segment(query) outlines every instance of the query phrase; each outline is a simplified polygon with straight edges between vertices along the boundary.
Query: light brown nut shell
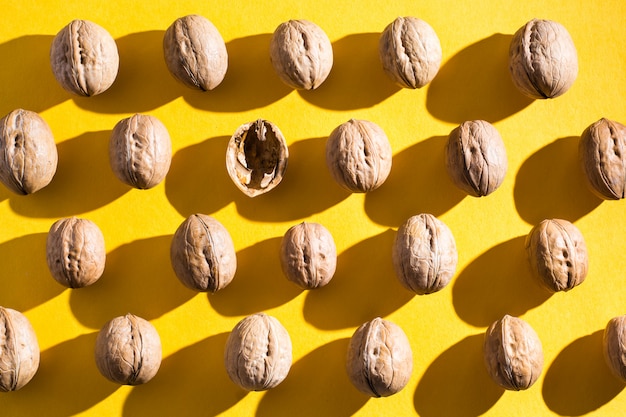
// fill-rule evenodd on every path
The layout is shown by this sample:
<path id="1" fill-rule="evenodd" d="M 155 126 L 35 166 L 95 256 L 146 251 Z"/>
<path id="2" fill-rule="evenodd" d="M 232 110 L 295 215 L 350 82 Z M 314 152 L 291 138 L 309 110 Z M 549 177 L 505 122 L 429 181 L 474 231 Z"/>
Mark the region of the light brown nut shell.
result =
<path id="1" fill-rule="evenodd" d="M 15 310 L 8 308 L 0 307 L 0 391 L 7 392 L 18 390 L 28 383 L 34 376 L 38 369 L 40 361 L 40 351 L 36 335 L 32 326 L 27 318 L 21 313 Z"/>
<path id="2" fill-rule="evenodd" d="M 543 352 L 541 342 L 537 334 L 531 326 L 523 320 L 506 314 L 502 319 L 495 321 L 486 331 L 483 350 L 485 363 L 490 377 L 499 385 L 508 390 L 524 390 L 530 388 L 540 376 L 543 366 Z"/>
<path id="3" fill-rule="evenodd" d="M 277 319 L 264 313 L 258 313 L 245 317 L 234 327 L 227 340 L 224 359 L 228 376 L 236 384 L 247 391 L 261 391 L 273 388 L 280 384 L 288 375 L 292 362 L 292 346 L 290 337 L 287 331 Z"/>
<path id="4" fill-rule="evenodd" d="M 188 15 L 183 17 L 176 19 L 166 31 L 163 40 L 163 48 L 166 65 L 173 77 L 187 86 L 204 91 L 208 91 L 217 87 L 223 80 L 226 74 L 228 66 L 228 54 L 224 40 L 215 25 L 201 15 Z"/>
<path id="5" fill-rule="evenodd" d="M 280 255 L 281 267 L 286 277 L 304 289 L 313 289 L 323 287 L 330 282 L 335 272 L 337 259 L 336 248 L 332 235 L 324 226 L 318 223 L 304 222 L 290 228 L 285 234 L 281 242 Z"/>
<path id="6" fill-rule="evenodd" d="M 578 63 L 577 52 L 573 40 L 565 27 L 556 21 L 533 19 L 528 22 L 515 33 L 511 42 L 509 52 L 509 68 L 514 85 L 524 94 L 533 99 L 544 99 L 558 97 L 570 89 L 578 75 Z"/>
<path id="7" fill-rule="evenodd" d="M 109 33 L 102 27 L 90 21 L 77 19 L 72 21 L 57 34 L 52 43 L 50 54 L 51 66 L 55 77 L 61 86 L 67 91 L 80 96 L 92 96 L 102 93 L 111 87 L 117 76 L 119 68 L 119 57 L 116 43 Z"/>
<path id="8" fill-rule="evenodd" d="M 527 237 L 525 243 L 527 255 L 533 273 L 550 292 L 568 291 L 580 284 L 585 280 L 588 270 L 588 257 L 586 244 L 582 234 L 578 228 L 568 221 L 561 219 L 545 219 L 533 228 Z"/>
<path id="9" fill-rule="evenodd" d="M 340 125 L 331 132 L 326 144 L 326 163 L 331 175 L 337 183 L 349 191 L 357 193 L 364 193 L 378 188 L 385 182 L 391 170 L 392 162 L 392 151 L 390 143 L 385 133 L 379 125 L 367 120 L 361 120 L 352 119 Z"/>
<path id="10" fill-rule="evenodd" d="M 103 274 L 105 267 L 106 253 L 104 237 L 101 231 L 95 223 L 89 220 L 72 217 L 58 220 L 51 227 L 48 233 L 46 246 L 47 258 L 47 264 L 53 278 L 62 285 L 71 288 L 81 288 L 95 283 Z"/>
<path id="11" fill-rule="evenodd" d="M 275 188 L 282 180 L 287 167 L 289 153 L 285 138 L 282 133 L 276 125 L 266 120 L 258 119 L 258 120 L 241 125 L 235 132 L 229 141 L 226 156 L 226 165 L 229 176 L 237 187 L 245 194 L 251 198 L 265 193 Z"/>
<path id="12" fill-rule="evenodd" d="M 155 117 L 150 115 L 135 114 L 118 122 L 112 132 L 109 144 L 109 159 L 112 170 L 118 179 L 126 184 L 139 189 L 148 189 L 154 187 L 163 181 L 169 171 L 172 155 L 172 145 L 168 131 L 161 121 Z"/>
<path id="13" fill-rule="evenodd" d="M 349 344 L 346 362 L 348 376 L 355 387 L 360 391 L 372 397 L 386 397 L 397 393 L 405 387 L 410 379 L 413 368 L 412 352 L 408 338 L 402 329 L 394 323 L 380 318 L 376 318 L 358 327 L 352 337 Z"/>
<path id="14" fill-rule="evenodd" d="M 505 145 L 497 129 L 488 122 L 481 120 L 465 121 L 450 133 L 445 150 L 446 170 L 453 183 L 467 194 L 476 197 L 487 196 L 496 190 L 503 182 L 508 168 L 508 163 Z"/>
<path id="15" fill-rule="evenodd" d="M 618 122 L 602 118 L 585 129 L 581 136 L 579 144 L 579 158 L 590 189 L 599 197 L 606 200 L 618 200 L 626 197 L 626 126 Z"/>
<path id="16" fill-rule="evenodd" d="M 47 186 L 52 180 L 56 172 L 58 160 L 58 153 L 51 129 L 45 121 L 36 112 L 20 109 L 15 109 L 0 120 L 0 181 L 11 191 L 21 195 L 31 194 Z"/>
<path id="17" fill-rule="evenodd" d="M 455 273 L 458 260 L 458 255 L 454 237 L 447 225 L 431 214 L 419 214 L 408 219 L 398 230 L 394 243 L 392 253 L 393 264 L 397 278 L 404 287 L 420 295 L 433 293 L 439 291 L 448 285 Z"/>
<path id="18" fill-rule="evenodd" d="M 234 244 L 228 231 L 221 223 L 212 217 L 202 214 L 192 214 L 177 228 L 171 243 L 170 254 L 172 266 L 176 275 L 185 286 L 196 291 L 204 291 L 213 293 L 227 286 L 234 278 L 237 266 L 236 254 Z"/>
<path id="19" fill-rule="evenodd" d="M 385 73 L 396 83 L 404 88 L 414 89 L 423 87 L 434 79 L 439 70 L 442 58 L 442 51 L 439 39 L 433 28 L 426 22 L 415 17 L 408 16 L 397 18 L 384 29 L 379 41 L 379 54 Z"/>
<path id="20" fill-rule="evenodd" d="M 152 324 L 143 318 L 130 314 L 112 319 L 103 326 L 96 339 L 95 354 L 96 365 L 103 376 L 116 383 L 124 385 L 139 385 L 150 381 L 158 372 L 162 357 L 162 349 L 159 334 Z"/>
<path id="21" fill-rule="evenodd" d="M 279 25 L 276 29 L 270 41 L 270 60 L 277 74 L 285 84 L 296 89 L 312 90 L 318 88 L 327 78 L 332 68 L 333 62 L 333 54 L 331 42 L 324 31 L 317 25 L 307 20 L 290 20 Z"/>
<path id="22" fill-rule="evenodd" d="M 603 353 L 607 364 L 612 374 L 619 378 L 622 382 L 626 382 L 626 315 L 622 315 L 611 319 L 606 326 L 603 337 Z"/>

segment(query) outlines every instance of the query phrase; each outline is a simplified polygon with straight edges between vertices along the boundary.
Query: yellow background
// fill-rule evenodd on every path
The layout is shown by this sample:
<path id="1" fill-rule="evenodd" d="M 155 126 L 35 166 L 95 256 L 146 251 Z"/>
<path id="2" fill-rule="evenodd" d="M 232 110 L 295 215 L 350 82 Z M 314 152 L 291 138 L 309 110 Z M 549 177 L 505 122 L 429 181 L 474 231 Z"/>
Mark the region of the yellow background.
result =
<path id="1" fill-rule="evenodd" d="M 41 365 L 35 378 L 20 391 L 0 395 L 1 416 L 138 415 L 163 416 L 381 416 L 466 416 L 621 415 L 626 407 L 625 386 L 611 375 L 602 358 L 602 331 L 610 318 L 626 313 L 625 202 L 599 200 L 588 190 L 576 159 L 580 132 L 601 117 L 626 122 L 626 4 L 622 1 L 336 1 L 253 0 L 237 1 L 4 1 L 0 29 L 0 114 L 20 107 L 39 112 L 52 128 L 59 151 L 58 171 L 51 185 L 31 196 L 17 196 L 0 186 L 0 305 L 24 312 L 36 330 L 41 349 Z M 557 20 L 569 30 L 578 50 L 580 76 L 566 94 L 554 100 L 530 101 L 515 90 L 507 72 L 507 47 L 514 32 L 533 17 Z M 223 366 L 223 350 L 228 333 L 241 318 L 261 310 L 278 318 L 292 335 L 294 363 L 284 383 L 265 393 L 245 393 L 229 381 Z M 405 390 L 387 399 L 369 399 L 352 387 L 343 368 L 348 339 L 360 324 L 379 315 L 401 325 L 412 343 L 415 370 Z M 101 96 L 79 99 L 62 90 L 51 74 L 48 55 L 53 35 L 74 18 L 93 20 L 108 30 L 119 45 L 120 69 L 116 83 Z M 402 288 L 395 278 L 391 262 L 391 246 L 398 226 L 413 214 L 433 213 L 449 226 L 457 241 L 460 262 L 452 283 L 439 293 L 417 297 Z M 237 249 L 238 273 L 229 287 L 214 295 L 190 292 L 176 279 L 169 262 L 169 244 L 174 231 L 187 216 L 195 212 L 213 215 L 229 229 Z M 385 185 L 370 194 L 349 194 L 334 183 L 325 166 L 324 147 L 329 132 L 350 118 L 369 119 L 383 127 L 393 148 L 393 169 Z M 108 320 L 129 311 L 151 321 L 160 333 L 164 352 L 160 371 L 150 383 L 137 387 L 117 386 L 98 374 L 92 355 L 97 331 Z M 173 161 L 166 181 L 146 192 L 126 187 L 114 177 L 108 165 L 108 137 L 116 121 L 135 113 L 153 114 L 167 126 L 173 141 Z M 164 65 L 161 42 L 165 30 L 177 18 L 194 12 L 211 20 L 224 37 L 230 57 L 225 81 L 213 92 L 195 92 L 174 81 Z M 502 187 L 486 198 L 465 197 L 447 178 L 442 153 L 448 133 L 462 121 L 487 119 L 500 131 L 507 148 L 509 169 Z M 542 290 L 527 270 L 523 239 L 538 221 L 554 216 L 573 221 L 585 236 L 591 262 L 586 282 L 570 292 L 551 295 Z M 243 195 L 230 180 L 225 169 L 226 142 L 239 125 L 259 118 L 275 122 L 286 136 L 291 156 L 285 178 L 278 188 L 254 200 Z M 401 90 L 384 76 L 377 54 L 378 35 L 395 17 L 410 15 L 426 20 L 437 32 L 443 49 L 443 64 L 434 82 L 420 90 Z M 485 327 L 506 313 L 524 318 L 537 332 L 544 346 L 545 370 L 535 385 L 525 392 L 503 392 L 489 378 L 483 366 L 482 343 Z M 329 78 L 317 91 L 297 93 L 281 83 L 270 65 L 268 51 L 271 34 L 282 21 L 299 18 L 311 20 L 324 29 L 333 44 L 335 64 Z M 73 215 L 94 220 L 104 233 L 107 250 L 106 273 L 94 286 L 78 290 L 64 289 L 51 278 L 45 263 L 45 236 L 54 220 Z M 330 285 L 314 292 L 301 291 L 282 276 L 277 255 L 281 237 L 289 227 L 304 220 L 320 222 L 332 232 L 338 249 L 338 269 Z"/>

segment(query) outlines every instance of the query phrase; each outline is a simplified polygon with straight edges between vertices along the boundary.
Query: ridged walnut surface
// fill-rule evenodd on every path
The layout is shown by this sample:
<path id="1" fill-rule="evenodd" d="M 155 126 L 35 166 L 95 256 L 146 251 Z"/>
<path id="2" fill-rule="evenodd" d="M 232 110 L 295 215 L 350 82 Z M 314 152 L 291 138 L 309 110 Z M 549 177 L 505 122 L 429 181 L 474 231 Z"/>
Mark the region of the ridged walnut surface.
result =
<path id="1" fill-rule="evenodd" d="M 622 315 L 611 319 L 606 326 L 603 337 L 603 351 L 606 362 L 611 372 L 622 381 L 626 383 L 626 315 Z"/>
<path id="2" fill-rule="evenodd" d="M 40 352 L 36 334 L 28 319 L 21 313 L 15 310 L 8 308 L 0 307 L 0 391 L 6 392 L 18 390 L 28 383 L 34 376 L 38 369 L 40 361 Z"/>

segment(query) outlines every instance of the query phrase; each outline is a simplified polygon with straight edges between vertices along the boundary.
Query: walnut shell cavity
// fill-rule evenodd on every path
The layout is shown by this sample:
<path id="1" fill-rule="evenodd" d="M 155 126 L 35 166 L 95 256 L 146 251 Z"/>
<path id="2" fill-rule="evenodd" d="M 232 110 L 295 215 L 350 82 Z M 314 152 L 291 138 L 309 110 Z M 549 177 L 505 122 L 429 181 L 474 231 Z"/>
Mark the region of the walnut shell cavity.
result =
<path id="1" fill-rule="evenodd" d="M 31 194 L 47 186 L 52 180 L 57 170 L 58 154 L 56 144 L 51 129 L 44 119 L 34 112 L 21 109 L 17 109 L 12 111 L 0 120 L 0 180 L 8 189 L 17 194 L 22 195 Z"/>
<path id="2" fill-rule="evenodd" d="M 605 200 L 617 200 L 625 198 L 626 194 L 626 126 L 618 122 L 602 118 L 585 129 L 581 136 L 579 144 L 579 158 L 589 187 L 594 194 Z"/>
<path id="3" fill-rule="evenodd" d="M 336 247 L 331 233 L 322 225 L 318 223 L 304 222 L 290 228 L 285 234 L 281 242 L 280 259 L 283 272 L 287 278 L 305 290 L 320 288 L 328 284 L 335 273 L 337 260 Z"/>
<path id="4" fill-rule="evenodd" d="M 465 121 L 452 131 L 449 135 L 445 150 L 445 163 L 447 172 L 453 184 L 470 196 L 479 197 L 487 196 L 496 190 L 503 183 L 508 167 L 508 163 L 505 145 L 500 134 L 494 126 L 483 120 Z"/>
<path id="5" fill-rule="evenodd" d="M 385 72 L 395 83 L 404 88 L 415 89 L 423 87 L 433 80 L 439 70 L 442 58 L 442 51 L 439 39 L 433 28 L 427 22 L 411 16 L 397 18 L 384 29 L 379 41 L 379 56 Z"/>
<path id="6" fill-rule="evenodd" d="M 200 15 L 188 15 L 183 17 L 176 19 L 166 31 L 163 40 L 163 48 L 166 65 L 173 77 L 188 87 L 204 91 L 214 90 L 224 79 L 228 68 L 228 55 L 225 43 L 219 31 L 212 22 Z"/>
<path id="7" fill-rule="evenodd" d="M 98 95 L 109 89 L 116 79 L 119 68 L 119 56 L 116 42 L 105 29 L 90 21 L 77 19 L 72 21 L 59 32 L 53 40 L 50 53 L 51 66 L 56 79 L 65 90 L 76 95 L 88 97 Z"/>
<path id="8" fill-rule="evenodd" d="M 90 220 L 73 217 L 58 220 L 51 227 L 48 233 L 46 246 L 47 258 L 47 264 L 53 278 L 62 285 L 71 288 L 80 288 L 88 286 L 96 282 L 103 274 L 105 267 L 106 253 L 104 236 L 98 226 Z"/>
<path id="9" fill-rule="evenodd" d="M 411 217 L 399 228 L 394 243 L 392 253 L 393 264 L 397 278 L 404 287 L 420 295 L 429 294 L 439 291 L 448 285 L 455 274 L 458 260 L 457 248 L 453 234 L 447 225 L 431 214 L 420 214 Z"/>
<path id="10" fill-rule="evenodd" d="M 246 317 L 234 327 L 227 340 L 225 351 L 225 366 L 229 377 L 235 384 L 248 391 L 263 391 L 276 387 L 287 377 L 292 363 L 292 345 L 290 337 L 287 331 L 277 319 L 264 313 L 258 313 Z"/>
<path id="11" fill-rule="evenodd" d="M 237 267 L 236 253 L 232 239 L 226 228 L 218 221 L 212 217 L 202 214 L 192 214 L 177 229 L 172 240 L 170 252 L 172 266 L 178 279 L 187 287 L 195 291 L 213 293 L 227 286 L 234 278 Z"/>
<path id="12" fill-rule="evenodd" d="M 155 117 L 148 115 L 136 114 L 118 122 L 112 132 L 109 144 L 109 159 L 112 170 L 118 179 L 124 183 L 138 189 L 149 189 L 154 187 L 164 180 L 169 170 L 172 156 L 172 145 L 168 131 L 161 121 Z"/>
<path id="13" fill-rule="evenodd" d="M 21 312 L 8 308 L 0 307 L 0 391 L 7 392 L 19 390 L 32 380 L 38 369 L 40 361 L 40 351 L 37 338 L 31 323 Z"/>
<path id="14" fill-rule="evenodd" d="M 606 363 L 612 374 L 619 378 L 622 382 L 626 383 L 626 315 L 622 315 L 611 319 L 606 326 L 603 337 L 603 352 Z"/>
<path id="15" fill-rule="evenodd" d="M 270 59 L 276 73 L 283 82 L 294 89 L 311 90 L 318 88 L 327 78 L 333 66 L 333 52 L 331 43 L 325 32 L 317 25 L 307 20 L 290 20 L 279 25 L 274 32 L 270 42 Z"/>
<path id="16" fill-rule="evenodd" d="M 514 35 L 509 48 L 509 69 L 514 85 L 525 95 L 534 99 L 542 99 L 555 98 L 563 94 L 570 89 L 578 75 L 578 63 L 577 52 L 573 40 L 565 27 L 557 22 L 549 20 L 532 19 L 517 31 Z"/>
<path id="17" fill-rule="evenodd" d="M 561 219 L 545 219 L 533 228 L 527 237 L 525 243 L 527 255 L 533 274 L 538 277 L 545 288 L 552 292 L 568 291 L 579 285 L 585 280 L 588 270 L 588 256 L 586 244 L 583 235 L 577 227 L 568 221 Z"/>
<path id="18" fill-rule="evenodd" d="M 408 338 L 402 329 L 394 323 L 379 317 L 363 324 L 358 328 L 350 339 L 346 362 L 347 373 L 354 386 L 363 393 L 372 397 L 386 397 L 400 392 L 407 384 L 410 379 L 413 368 L 412 352 Z"/>
<path id="19" fill-rule="evenodd" d="M 336 182 L 348 191 L 356 193 L 364 193 L 377 189 L 385 182 L 391 170 L 392 162 L 392 149 L 387 136 L 381 127 L 371 121 L 351 119 L 335 128 L 331 133 L 326 143 L 326 163 L 331 175 Z"/>
<path id="20" fill-rule="evenodd" d="M 139 385 L 150 381 L 158 372 L 162 357 L 162 349 L 159 334 L 152 324 L 144 319 L 129 313 L 125 315 L 114 318 L 105 324 L 99 332 L 96 339 L 95 354 L 96 365 L 102 375 L 113 382 L 124 385 Z"/>
<path id="21" fill-rule="evenodd" d="M 486 331 L 483 348 L 484 358 L 488 373 L 495 383 L 508 390 L 526 390 L 534 384 L 541 374 L 543 366 L 543 352 L 541 342 L 537 334 L 529 324 L 520 318 L 505 315 L 502 319 L 495 321 Z"/>
<path id="22" fill-rule="evenodd" d="M 228 174 L 236 186 L 247 196 L 254 197 L 265 193 L 275 188 L 282 180 L 286 171 L 289 153 L 285 138 L 282 133 L 276 125 L 266 120 L 258 119 L 258 120 L 241 125 L 235 132 L 229 141 L 226 156 L 226 163 Z"/>

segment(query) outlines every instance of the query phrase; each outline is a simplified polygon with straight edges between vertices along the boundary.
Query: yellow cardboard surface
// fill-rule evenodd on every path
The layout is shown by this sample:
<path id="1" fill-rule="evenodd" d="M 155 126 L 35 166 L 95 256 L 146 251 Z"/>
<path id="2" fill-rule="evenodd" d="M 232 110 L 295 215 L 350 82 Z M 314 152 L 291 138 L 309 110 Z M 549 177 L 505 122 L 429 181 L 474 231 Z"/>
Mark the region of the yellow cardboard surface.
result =
<path id="1" fill-rule="evenodd" d="M 67 416 L 71 415 L 230 416 L 458 416 L 621 415 L 626 405 L 625 386 L 610 374 L 602 356 L 602 332 L 609 319 L 626 313 L 625 202 L 600 200 L 588 190 L 578 162 L 578 139 L 584 128 L 602 117 L 626 123 L 626 34 L 626 3 L 618 0 L 580 1 L 292 1 L 80 1 L 5 2 L 0 30 L 0 114 L 20 107 L 38 112 L 50 125 L 58 147 L 59 166 L 52 184 L 31 196 L 18 196 L 0 186 L 0 305 L 22 311 L 33 324 L 41 349 L 41 365 L 34 379 L 18 392 L 0 393 L 1 416 Z M 580 72 L 571 90 L 556 99 L 532 101 L 514 89 L 507 70 L 508 46 L 514 32 L 533 17 L 557 20 L 569 30 L 577 48 Z M 287 379 L 273 391 L 245 393 L 228 379 L 223 363 L 224 345 L 229 332 L 241 318 L 260 310 L 277 317 L 288 330 L 293 342 L 293 365 Z M 378 315 L 401 325 L 411 342 L 415 371 L 405 389 L 389 398 L 369 399 L 351 385 L 344 368 L 348 340 L 357 327 Z M 72 19 L 90 19 L 107 29 L 118 44 L 121 69 L 112 88 L 98 97 L 74 98 L 57 84 L 50 69 L 49 50 L 54 35 Z M 397 228 L 412 214 L 433 213 L 450 227 L 458 244 L 459 264 L 453 280 L 443 291 L 425 296 L 412 295 L 395 279 L 390 251 Z M 212 215 L 225 225 L 235 242 L 239 267 L 232 285 L 215 294 L 196 293 L 184 287 L 174 275 L 169 258 L 170 241 L 178 225 L 193 212 Z M 367 194 L 349 194 L 334 183 L 325 165 L 325 141 L 332 129 L 351 118 L 372 120 L 387 132 L 393 151 L 393 170 L 382 188 Z M 92 356 L 97 332 L 106 321 L 129 311 L 148 320 L 158 329 L 163 345 L 163 362 L 155 379 L 140 387 L 119 386 L 100 376 Z M 176 18 L 193 13 L 205 16 L 220 30 L 230 55 L 226 80 L 212 92 L 195 92 L 176 82 L 166 69 L 161 48 L 164 31 Z M 134 190 L 118 181 L 108 163 L 108 137 L 116 122 L 135 113 L 153 114 L 167 126 L 173 141 L 172 166 L 165 181 L 151 190 Z M 500 131 L 507 149 L 509 168 L 503 185 L 485 198 L 468 197 L 453 186 L 445 171 L 443 152 L 448 133 L 462 121 L 486 119 Z M 291 157 L 283 183 L 268 194 L 250 200 L 233 185 L 224 168 L 227 141 L 239 125 L 261 117 L 274 122 L 286 136 Z M 527 269 L 523 240 L 533 226 L 545 218 L 565 218 L 584 233 L 591 265 L 585 283 L 570 292 L 551 295 L 540 288 Z M 430 23 L 440 38 L 444 56 L 438 76 L 422 90 L 403 90 L 393 84 L 382 71 L 377 50 L 379 33 L 397 16 L 416 16 Z M 527 392 L 504 392 L 490 380 L 483 365 L 482 342 L 487 326 L 505 314 L 519 316 L 531 324 L 542 340 L 545 362 L 541 377 Z M 282 84 L 271 67 L 268 51 L 271 34 L 283 20 L 308 18 L 325 30 L 334 48 L 334 66 L 328 80 L 316 91 L 297 92 Z M 105 234 L 107 253 L 106 273 L 95 285 L 83 289 L 67 290 L 52 279 L 46 265 L 45 238 L 54 220 L 75 215 L 93 220 Z M 277 253 L 286 229 L 302 221 L 320 222 L 332 232 L 338 249 L 338 269 L 329 286 L 307 293 L 283 277 Z"/>

